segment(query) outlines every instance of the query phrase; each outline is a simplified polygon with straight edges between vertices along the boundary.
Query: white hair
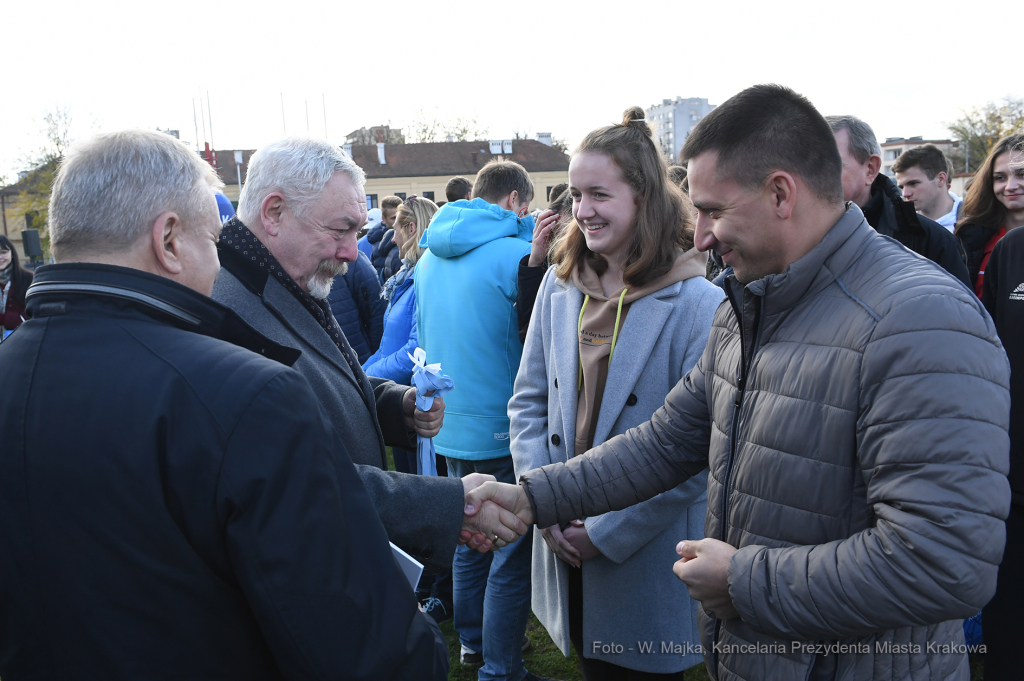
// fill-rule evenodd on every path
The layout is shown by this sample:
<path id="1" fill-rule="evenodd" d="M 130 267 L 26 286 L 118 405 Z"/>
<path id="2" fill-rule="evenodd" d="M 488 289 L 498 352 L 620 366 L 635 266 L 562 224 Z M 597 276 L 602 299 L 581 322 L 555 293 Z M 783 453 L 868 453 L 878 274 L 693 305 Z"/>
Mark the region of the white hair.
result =
<path id="1" fill-rule="evenodd" d="M 251 157 L 245 183 L 240 195 L 237 215 L 244 224 L 254 224 L 259 221 L 263 202 L 272 192 L 281 192 L 292 211 L 299 217 L 319 195 L 336 172 L 344 172 L 356 185 L 363 186 L 367 180 L 365 174 L 341 148 L 322 140 L 300 137 L 289 137 L 262 147 Z"/>
<path id="2" fill-rule="evenodd" d="M 130 247 L 149 232 L 156 217 L 167 211 L 175 211 L 186 225 L 206 215 L 217 216 L 217 210 L 213 192 L 222 188 L 223 184 L 212 168 L 184 144 L 161 131 L 127 130 L 99 135 L 71 146 L 57 173 L 49 203 L 49 229 L 54 256 L 59 261 L 81 254 L 106 254 Z"/>

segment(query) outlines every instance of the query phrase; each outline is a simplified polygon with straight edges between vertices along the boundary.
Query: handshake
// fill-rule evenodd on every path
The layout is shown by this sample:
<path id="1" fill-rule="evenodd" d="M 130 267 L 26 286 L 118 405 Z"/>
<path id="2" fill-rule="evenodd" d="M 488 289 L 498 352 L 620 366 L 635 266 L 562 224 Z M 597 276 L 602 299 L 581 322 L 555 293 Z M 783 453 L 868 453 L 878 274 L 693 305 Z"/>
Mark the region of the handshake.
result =
<path id="1" fill-rule="evenodd" d="M 481 553 L 504 547 L 524 536 L 535 520 L 532 506 L 522 486 L 500 483 L 492 476 L 479 473 L 473 473 L 462 478 L 465 495 L 464 517 L 459 543 L 468 545 Z"/>

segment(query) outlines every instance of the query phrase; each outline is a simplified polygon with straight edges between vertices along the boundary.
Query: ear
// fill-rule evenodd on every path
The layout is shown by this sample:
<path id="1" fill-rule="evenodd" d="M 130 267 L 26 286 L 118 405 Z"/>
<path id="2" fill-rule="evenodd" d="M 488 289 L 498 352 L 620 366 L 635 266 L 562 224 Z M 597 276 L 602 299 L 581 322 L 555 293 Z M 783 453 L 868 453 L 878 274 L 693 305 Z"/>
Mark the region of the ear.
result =
<path id="1" fill-rule="evenodd" d="M 263 226 L 268 235 L 276 237 L 279 233 L 285 204 L 283 194 L 279 192 L 272 192 L 262 202 L 260 211 L 260 215 Z"/>
<path id="2" fill-rule="evenodd" d="M 162 274 L 171 278 L 181 274 L 184 268 L 182 258 L 184 227 L 178 215 L 173 212 L 165 212 L 156 218 L 151 229 L 151 247 Z"/>
<path id="3" fill-rule="evenodd" d="M 949 185 L 948 181 L 948 177 L 946 173 L 941 171 L 936 175 L 936 179 L 939 180 L 939 184 L 948 187 Z"/>
<path id="4" fill-rule="evenodd" d="M 867 174 L 870 183 L 872 183 L 879 173 L 881 165 L 881 157 L 873 154 L 869 158 L 866 164 Z"/>
<path id="5" fill-rule="evenodd" d="M 766 186 L 772 201 L 771 208 L 779 219 L 785 220 L 790 218 L 794 209 L 797 190 L 797 183 L 791 174 L 783 171 L 776 171 L 769 176 L 766 181 Z"/>

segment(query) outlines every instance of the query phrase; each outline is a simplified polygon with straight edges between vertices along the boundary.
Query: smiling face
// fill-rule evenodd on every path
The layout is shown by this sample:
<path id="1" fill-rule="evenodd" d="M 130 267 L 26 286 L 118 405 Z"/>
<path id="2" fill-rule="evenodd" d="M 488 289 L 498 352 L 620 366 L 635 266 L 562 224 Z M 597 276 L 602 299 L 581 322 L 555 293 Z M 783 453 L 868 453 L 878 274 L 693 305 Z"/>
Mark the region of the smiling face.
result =
<path id="1" fill-rule="evenodd" d="M 785 239 L 782 227 L 771 209 L 773 196 L 764 187 L 744 188 L 728 177 L 719 173 L 717 165 L 717 151 L 707 151 L 690 160 L 688 166 L 688 179 L 691 199 L 696 211 L 695 246 L 701 251 L 713 249 L 721 255 L 726 265 L 732 267 L 738 280 L 745 284 L 773 273 L 782 272 L 789 263 L 783 244 Z"/>
<path id="2" fill-rule="evenodd" d="M 609 156 L 600 153 L 584 152 L 573 155 L 569 168 L 569 191 L 573 199 L 572 213 L 585 237 L 588 249 L 605 257 L 611 266 L 621 267 L 624 263 L 637 216 L 637 205 L 633 190 L 622 176 L 622 172 Z"/>
<path id="3" fill-rule="evenodd" d="M 920 167 L 915 166 L 896 173 L 896 183 L 901 190 L 905 200 L 913 202 L 916 210 L 928 216 L 942 217 L 947 211 L 940 210 L 948 203 L 952 203 L 946 184 L 946 178 L 945 173 L 937 173 L 934 179 L 929 180 L 926 174 Z"/>
<path id="4" fill-rule="evenodd" d="M 0 243 L 0 270 L 7 268 L 12 262 L 12 254 L 5 244 Z"/>
<path id="5" fill-rule="evenodd" d="M 1024 166 L 1022 154 L 1018 153 L 1012 154 L 1008 152 L 996 157 L 993 166 L 993 191 L 998 201 L 1011 213 L 1020 214 L 1024 209 Z M 1008 225 L 1013 227 L 1018 225 Z"/>
<path id="6" fill-rule="evenodd" d="M 347 263 L 355 261 L 358 254 L 356 235 L 360 227 L 366 223 L 366 201 L 363 189 L 342 172 L 334 175 L 319 195 L 300 217 L 286 204 L 282 211 L 276 234 L 268 233 L 268 248 L 291 278 L 309 294 L 318 299 L 327 298 L 334 277 L 347 271 Z"/>

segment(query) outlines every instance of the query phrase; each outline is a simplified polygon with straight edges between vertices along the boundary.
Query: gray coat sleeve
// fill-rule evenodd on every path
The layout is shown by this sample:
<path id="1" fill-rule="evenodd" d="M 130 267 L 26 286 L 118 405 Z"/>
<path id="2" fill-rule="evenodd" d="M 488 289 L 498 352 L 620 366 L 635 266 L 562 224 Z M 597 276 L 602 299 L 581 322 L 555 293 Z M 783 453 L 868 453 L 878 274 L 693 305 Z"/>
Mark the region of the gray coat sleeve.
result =
<path id="1" fill-rule="evenodd" d="M 865 349 L 860 380 L 860 413 L 857 430 L 857 454 L 868 502 L 876 517 L 874 526 L 842 540 L 819 545 L 782 548 L 744 547 L 733 556 L 729 570 L 729 594 L 745 622 L 773 636 L 804 640 L 830 639 L 862 635 L 903 626 L 932 624 L 975 614 L 993 596 L 1005 539 L 1003 520 L 1009 512 L 1008 363 L 991 322 L 977 304 L 947 295 L 928 294 L 906 300 L 880 319 Z"/>
<path id="2" fill-rule="evenodd" d="M 704 364 L 710 358 L 706 348 L 701 360 L 669 393 L 663 406 L 656 411 L 650 420 L 565 463 L 555 463 L 524 473 L 520 480 L 534 508 L 537 525 L 542 528 L 626 508 L 651 498 L 684 482 L 707 467 L 710 432 L 709 410 L 706 402 Z"/>
<path id="3" fill-rule="evenodd" d="M 392 381 L 376 377 L 367 376 L 375 395 L 377 416 L 384 440 L 386 445 L 410 450 L 415 449 L 417 444 L 416 433 L 405 425 L 404 416 L 402 410 L 402 403 L 405 392 L 409 390 L 409 386 L 398 384 Z"/>
<path id="4" fill-rule="evenodd" d="M 425 565 L 429 572 L 436 573 L 450 569 L 462 526 L 464 499 L 463 483 L 460 479 L 416 475 L 381 470 L 372 466 L 358 465 L 357 469 L 363 484 L 366 488 L 390 540 Z"/>

